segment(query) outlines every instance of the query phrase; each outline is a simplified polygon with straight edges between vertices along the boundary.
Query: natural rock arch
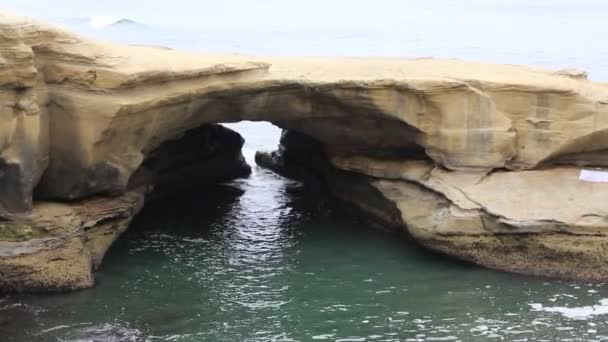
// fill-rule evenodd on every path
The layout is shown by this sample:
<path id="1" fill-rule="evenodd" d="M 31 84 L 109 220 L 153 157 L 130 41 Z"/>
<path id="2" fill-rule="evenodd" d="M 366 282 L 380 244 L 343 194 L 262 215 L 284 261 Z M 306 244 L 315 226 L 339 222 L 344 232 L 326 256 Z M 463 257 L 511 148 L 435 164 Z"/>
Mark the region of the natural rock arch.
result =
<path id="1" fill-rule="evenodd" d="M 126 46 L 90 41 L 65 31 L 23 18 L 0 13 L 0 98 L 5 104 L 0 110 L 0 216 L 8 219 L 0 230 L 4 237 L 0 247 L 0 287 L 11 289 L 69 289 L 92 285 L 91 262 L 97 266 L 110 243 L 122 232 L 143 201 L 142 188 L 157 180 L 141 169 L 170 142 L 210 124 L 246 120 L 271 122 L 290 131 L 300 132 L 321 143 L 329 165 L 335 169 L 334 179 L 346 179 L 345 172 L 358 174 L 357 183 L 385 199 L 392 209 L 391 220 L 431 248 L 490 267 L 527 273 L 601 280 L 608 277 L 605 259 L 607 211 L 598 204 L 608 199 L 605 184 L 579 183 L 576 169 L 551 165 L 556 163 L 605 166 L 608 146 L 608 85 L 589 81 L 578 71 L 553 71 L 519 66 L 432 59 L 350 58 L 267 58 L 232 55 L 196 55 L 158 47 Z M 363 211 L 387 219 L 362 198 L 351 198 Z M 231 157 L 238 157 L 240 145 L 226 132 Z M 203 137 L 225 136 L 213 128 L 202 133 Z M 43 260 L 56 260 L 60 254 L 65 262 L 51 266 Z M 24 278 L 23 268 L 37 277 Z M 535 212 L 528 207 L 540 204 Z M 561 185 L 558 189 L 547 178 Z M 52 269 L 63 269 L 61 276 Z"/>
<path id="2" fill-rule="evenodd" d="M 11 125 L 3 125 L 5 140 L 3 147 L 6 172 L 5 182 L 23 185 L 0 200 L 4 207 L 17 203 L 23 204 L 8 213 L 28 210 L 29 195 L 36 184 L 40 195 L 48 198 L 75 199 L 101 193 L 124 191 L 129 177 L 152 150 L 161 144 L 205 123 L 251 120 L 262 120 L 305 133 L 329 145 L 364 147 L 369 150 L 406 149 L 420 145 L 434 161 L 450 169 L 530 169 L 549 156 L 554 157 L 567 145 L 576 146 L 565 150 L 570 154 L 608 148 L 608 142 L 598 138 L 583 144 L 570 144 L 591 134 L 602 138 L 608 125 L 608 87 L 566 74 L 516 66 L 473 63 L 456 60 L 277 58 L 195 55 L 162 48 L 117 45 L 89 41 L 70 33 L 6 14 L 2 16 L 4 77 L 2 85 L 4 96 L 12 105 L 4 108 L 4 116 L 11 119 Z"/>

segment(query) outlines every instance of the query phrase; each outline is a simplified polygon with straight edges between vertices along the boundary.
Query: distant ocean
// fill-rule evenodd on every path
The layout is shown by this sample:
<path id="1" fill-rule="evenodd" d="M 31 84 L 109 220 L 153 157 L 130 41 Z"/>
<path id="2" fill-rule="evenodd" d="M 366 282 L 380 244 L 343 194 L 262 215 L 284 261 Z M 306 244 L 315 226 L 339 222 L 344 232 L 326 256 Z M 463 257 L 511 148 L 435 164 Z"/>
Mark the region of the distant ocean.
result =
<path id="1" fill-rule="evenodd" d="M 163 45 L 187 50 L 249 54 L 387 56 L 456 58 L 542 66 L 552 68 L 574 67 L 587 70 L 593 80 L 608 80 L 608 45 L 604 42 L 608 34 L 608 1 L 592 0 L 429 0 L 424 1 L 404 0 L 378 0 L 374 1 L 342 0 L 327 1 L 319 0 L 296 1 L 274 0 L 247 1 L 243 0 L 175 0 L 171 1 L 113 0 L 100 1 L 84 0 L 53 0 L 52 5 L 46 0 L 4 0 L 0 6 L 21 13 L 68 26 L 88 36 L 128 43 Z"/>

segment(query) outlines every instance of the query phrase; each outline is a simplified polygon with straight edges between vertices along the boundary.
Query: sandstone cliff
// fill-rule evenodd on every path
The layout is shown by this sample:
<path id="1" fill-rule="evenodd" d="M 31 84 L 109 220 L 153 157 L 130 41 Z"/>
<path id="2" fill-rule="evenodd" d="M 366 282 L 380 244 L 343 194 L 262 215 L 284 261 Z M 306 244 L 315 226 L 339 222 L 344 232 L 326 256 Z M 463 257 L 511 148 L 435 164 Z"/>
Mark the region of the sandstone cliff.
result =
<path id="1" fill-rule="evenodd" d="M 88 40 L 61 29 L 10 14 L 0 13 L 0 166 L 0 215 L 13 223 L 43 220 L 39 201 L 73 201 L 68 205 L 79 206 L 95 195 L 118 199 L 160 180 L 148 161 L 160 154 L 172 158 L 165 144 L 208 124 L 260 119 L 306 135 L 319 142 L 335 168 L 358 174 L 357 182 L 391 204 L 400 215 L 390 219 L 428 247 L 491 267 L 529 273 L 607 280 L 608 272 L 602 265 L 608 257 L 604 245 L 607 213 L 602 206 L 608 184 L 579 182 L 574 166 L 608 166 L 608 85 L 589 81 L 584 73 L 573 70 L 552 71 L 520 66 L 450 60 L 375 58 L 268 58 L 233 55 L 197 55 L 164 48 L 119 45 Z M 586 268 L 580 271 L 556 270 L 558 257 L 571 260 L 571 267 Z M 357 199 L 359 207 L 370 207 L 364 197 Z M 33 234 L 26 241 L 36 244 L 41 238 Z M 11 252 L 0 257 L 10 265 Z M 49 288 L 62 288 L 61 284 L 49 282 Z M 234 152 L 231 165 L 240 167 Z M 14 273 L 0 272 L 3 278 Z"/>

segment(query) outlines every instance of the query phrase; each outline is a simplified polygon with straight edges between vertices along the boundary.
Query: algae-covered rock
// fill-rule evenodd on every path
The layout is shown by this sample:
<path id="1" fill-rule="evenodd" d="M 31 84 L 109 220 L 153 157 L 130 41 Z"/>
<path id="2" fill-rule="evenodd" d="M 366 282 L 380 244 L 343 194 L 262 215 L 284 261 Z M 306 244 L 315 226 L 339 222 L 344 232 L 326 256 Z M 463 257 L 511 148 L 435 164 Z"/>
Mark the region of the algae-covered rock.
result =
<path id="1" fill-rule="evenodd" d="M 18 220 L 1 222 L 4 234 L 0 236 L 0 291 L 32 292 L 39 291 L 62 291 L 79 289 L 92 286 L 94 282 L 93 272 L 100 264 L 107 250 L 116 238 L 126 230 L 130 221 L 143 205 L 143 193 L 138 190 L 113 198 L 94 198 L 72 204 L 41 202 L 35 204 L 31 216 Z"/>

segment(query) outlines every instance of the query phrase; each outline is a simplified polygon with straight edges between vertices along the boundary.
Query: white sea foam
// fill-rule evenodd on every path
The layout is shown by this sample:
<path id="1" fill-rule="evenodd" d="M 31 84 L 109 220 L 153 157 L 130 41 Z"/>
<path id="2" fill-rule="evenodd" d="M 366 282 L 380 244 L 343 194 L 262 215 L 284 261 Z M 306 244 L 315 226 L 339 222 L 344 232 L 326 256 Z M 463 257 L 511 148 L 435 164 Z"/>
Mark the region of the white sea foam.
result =
<path id="1" fill-rule="evenodd" d="M 608 298 L 604 298 L 599 301 L 599 304 L 595 305 L 576 307 L 563 307 L 559 306 L 551 307 L 546 307 L 541 304 L 537 303 L 533 303 L 529 304 L 533 311 L 538 311 L 554 313 L 558 313 L 565 317 L 572 319 L 578 319 L 582 320 L 590 318 L 594 316 L 604 315 L 608 315 Z"/>
<path id="2" fill-rule="evenodd" d="M 89 27 L 94 28 L 101 28 L 115 25 L 124 24 L 132 24 L 136 22 L 132 20 L 125 18 L 110 16 L 98 15 L 100 16 L 93 16 L 88 18 L 87 22 Z"/>

